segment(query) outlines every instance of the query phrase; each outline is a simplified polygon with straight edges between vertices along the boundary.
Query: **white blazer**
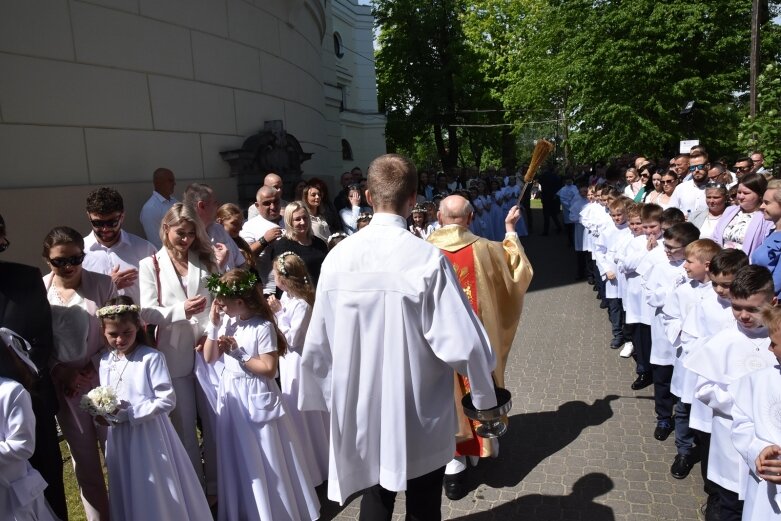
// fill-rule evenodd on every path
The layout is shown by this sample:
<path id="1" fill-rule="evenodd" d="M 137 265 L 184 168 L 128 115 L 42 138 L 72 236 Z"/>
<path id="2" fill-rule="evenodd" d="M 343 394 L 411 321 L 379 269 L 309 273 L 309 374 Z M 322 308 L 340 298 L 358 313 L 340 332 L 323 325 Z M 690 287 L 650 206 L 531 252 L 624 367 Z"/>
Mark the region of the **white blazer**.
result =
<path id="1" fill-rule="evenodd" d="M 160 291 L 159 302 L 155 268 L 152 256 L 142 259 L 139 265 L 139 281 L 144 320 L 158 326 L 157 335 L 158 348 L 165 356 L 171 378 L 185 377 L 193 373 L 194 359 L 194 347 L 197 341 L 204 333 L 208 319 L 211 301 L 204 279 L 209 275 L 208 268 L 202 264 L 197 255 L 191 251 L 188 256 L 188 272 L 185 292 L 166 248 L 164 247 L 155 254 L 159 265 Z M 204 311 L 187 319 L 184 308 L 184 303 L 187 299 L 201 294 L 207 298 L 207 304 Z"/>

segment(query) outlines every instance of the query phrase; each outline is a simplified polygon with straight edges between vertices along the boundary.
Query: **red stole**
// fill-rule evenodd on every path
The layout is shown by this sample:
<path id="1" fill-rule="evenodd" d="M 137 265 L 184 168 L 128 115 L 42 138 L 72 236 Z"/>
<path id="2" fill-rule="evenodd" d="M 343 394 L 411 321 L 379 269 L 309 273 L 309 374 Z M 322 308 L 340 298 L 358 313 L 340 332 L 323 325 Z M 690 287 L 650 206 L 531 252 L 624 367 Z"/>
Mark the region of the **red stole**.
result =
<path id="1" fill-rule="evenodd" d="M 449 259 L 459 280 L 461 286 L 474 311 L 479 316 L 479 306 L 477 290 L 474 257 L 471 244 L 455 252 L 441 251 Z M 471 431 L 471 439 L 457 443 L 456 456 L 477 456 L 486 457 L 490 455 L 490 449 L 483 447 L 484 440 L 475 434 L 476 421 L 469 420 Z M 456 378 L 456 396 L 463 396 L 470 391 L 469 380 L 464 376 L 457 373 Z M 459 401 L 456 406 L 461 406 Z"/>

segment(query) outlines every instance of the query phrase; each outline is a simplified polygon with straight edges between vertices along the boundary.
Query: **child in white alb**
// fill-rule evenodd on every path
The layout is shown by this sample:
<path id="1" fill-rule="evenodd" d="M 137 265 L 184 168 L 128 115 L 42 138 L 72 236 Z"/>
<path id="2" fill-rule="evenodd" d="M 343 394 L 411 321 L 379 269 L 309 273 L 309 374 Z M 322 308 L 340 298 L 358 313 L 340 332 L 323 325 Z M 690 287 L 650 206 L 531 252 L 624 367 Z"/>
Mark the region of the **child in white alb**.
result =
<path id="1" fill-rule="evenodd" d="M 286 352 L 286 340 L 278 328 L 255 275 L 243 269 L 234 269 L 222 276 L 215 274 L 208 279 L 207 286 L 214 297 L 210 312 L 210 319 L 204 351 L 206 361 L 212 363 L 223 352 L 225 365 L 219 391 L 217 416 L 219 507 L 219 521 L 304 520 L 318 519 L 320 506 L 295 428 L 282 403 L 281 393 L 275 379 L 279 356 Z"/>
<path id="2" fill-rule="evenodd" d="M 35 428 L 36 422 L 32 407 L 31 397 L 27 389 L 33 385 L 38 372 L 35 366 L 20 347 L 12 344 L 18 340 L 12 338 L 13 333 L 3 327 L 0 333 L 0 519 L 12 521 L 17 520 L 58 521 L 43 495 L 47 483 L 38 471 L 33 468 L 28 461 L 35 449 Z"/>
<path id="3" fill-rule="evenodd" d="M 733 408 L 732 440 L 736 449 L 746 463 L 749 472 L 744 493 L 744 507 L 742 519 L 746 521 L 763 521 L 781 518 L 781 420 L 781 336 L 781 308 L 768 308 L 763 313 L 763 319 L 768 328 L 770 340 L 769 350 L 777 360 L 774 365 L 751 373 L 741 378 L 729 386 L 728 390 L 734 401 Z"/>
<path id="4" fill-rule="evenodd" d="M 301 374 L 301 356 L 305 338 L 311 317 L 315 294 L 315 290 L 304 262 L 299 256 L 292 252 L 284 252 L 274 262 L 274 273 L 278 288 L 284 291 L 279 301 L 270 296 L 269 304 L 276 317 L 279 329 L 285 336 L 288 346 L 287 352 L 279 361 L 280 384 L 283 402 L 286 412 L 292 419 L 302 443 L 303 454 L 315 485 L 319 485 L 327 479 L 328 473 L 329 438 L 329 414 L 322 411 L 300 411 L 298 407 L 298 391 Z"/>
<path id="5" fill-rule="evenodd" d="M 774 286 L 771 274 L 766 268 L 750 265 L 738 271 L 730 287 L 731 305 L 737 323 L 733 327 L 719 332 L 686 358 L 685 367 L 698 375 L 694 396 L 714 411 L 711 429 L 711 447 L 708 460 L 708 479 L 714 483 L 718 500 L 718 510 L 722 521 L 737 521 L 741 519 L 743 504 L 741 496 L 748 479 L 748 469 L 733 444 L 731 438 L 733 400 L 728 390 L 728 386 L 747 374 L 776 364 L 775 357 L 767 349 L 770 343 L 767 332 L 761 320 L 761 309 L 776 303 Z"/>
<path id="6" fill-rule="evenodd" d="M 177 402 L 163 353 L 144 344 L 144 331 L 139 315 L 139 310 L 130 297 L 122 296 L 111 299 L 97 311 L 109 349 L 101 356 L 99 372 L 101 386 L 112 388 L 120 402 L 118 409 L 105 417 L 97 416 L 96 422 L 109 426 L 105 456 L 108 473 L 111 517 L 116 520 L 157 519 L 182 519 L 208 521 L 212 519 L 207 501 L 192 464 L 168 416 Z"/>

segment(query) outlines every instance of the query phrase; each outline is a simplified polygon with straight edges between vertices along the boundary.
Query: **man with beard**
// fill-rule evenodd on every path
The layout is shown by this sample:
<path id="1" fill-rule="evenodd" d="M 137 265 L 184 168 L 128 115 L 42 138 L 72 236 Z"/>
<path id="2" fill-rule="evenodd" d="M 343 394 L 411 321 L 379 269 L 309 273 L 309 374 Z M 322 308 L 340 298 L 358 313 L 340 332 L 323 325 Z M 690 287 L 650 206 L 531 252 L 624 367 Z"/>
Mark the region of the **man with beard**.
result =
<path id="1" fill-rule="evenodd" d="M 140 300 L 140 291 L 138 285 L 138 267 L 141 259 L 154 254 L 157 250 L 151 243 L 140 237 L 122 230 L 125 214 L 122 196 L 116 190 L 106 187 L 101 187 L 90 192 L 87 197 L 86 206 L 87 215 L 92 227 L 92 232 L 84 238 L 84 251 L 86 255 L 83 264 L 84 269 L 104 274 L 110 275 L 120 294 L 130 296 L 137 304 Z"/>
<path id="2" fill-rule="evenodd" d="M 669 205 L 680 209 L 688 218 L 697 211 L 706 208 L 705 187 L 709 181 L 708 176 L 709 167 L 707 153 L 696 151 L 689 157 L 688 173 L 692 179 L 683 182 L 676 187 L 670 199 Z"/>

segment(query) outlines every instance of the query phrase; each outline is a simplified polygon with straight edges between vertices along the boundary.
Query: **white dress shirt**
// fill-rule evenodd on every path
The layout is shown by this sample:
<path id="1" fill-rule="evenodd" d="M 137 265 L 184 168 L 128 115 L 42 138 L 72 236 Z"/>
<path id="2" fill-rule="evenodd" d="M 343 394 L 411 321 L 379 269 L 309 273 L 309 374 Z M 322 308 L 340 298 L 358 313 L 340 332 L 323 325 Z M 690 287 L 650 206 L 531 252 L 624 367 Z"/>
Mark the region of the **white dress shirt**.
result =
<path id="1" fill-rule="evenodd" d="M 147 240 L 151 243 L 158 249 L 162 247 L 159 230 L 163 218 L 169 209 L 178 201 L 175 197 L 171 196 L 170 199 L 165 199 L 162 195 L 155 191 L 153 193 L 143 206 L 140 213 L 140 219 Z"/>
<path id="2" fill-rule="evenodd" d="M 112 273 L 115 266 L 119 266 L 119 270 L 138 269 L 141 260 L 156 253 L 157 249 L 151 243 L 136 235 L 120 230 L 120 240 L 110 247 L 106 247 L 99 243 L 93 232 L 84 238 L 86 256 L 82 265 L 84 269 L 108 275 Z M 140 294 L 138 280 L 133 285 L 119 290 L 119 294 L 130 296 L 137 305 L 140 301 Z"/>
<path id="3" fill-rule="evenodd" d="M 680 209 L 684 214 L 688 218 L 697 211 L 706 208 L 705 184 L 697 186 L 692 179 L 682 183 L 676 187 L 668 203 L 669 207 L 675 207 Z"/>

